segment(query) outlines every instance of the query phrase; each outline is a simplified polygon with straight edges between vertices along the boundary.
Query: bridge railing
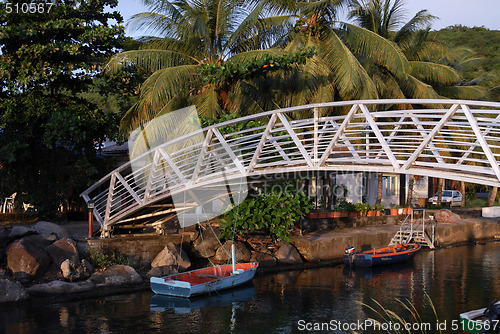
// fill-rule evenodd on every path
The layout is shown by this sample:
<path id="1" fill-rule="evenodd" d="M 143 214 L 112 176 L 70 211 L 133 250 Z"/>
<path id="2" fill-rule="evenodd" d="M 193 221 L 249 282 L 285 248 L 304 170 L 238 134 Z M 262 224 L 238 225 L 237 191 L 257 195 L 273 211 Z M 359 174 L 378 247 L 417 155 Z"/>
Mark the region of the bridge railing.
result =
<path id="1" fill-rule="evenodd" d="M 323 103 L 274 110 L 221 123 L 194 132 L 157 146 L 113 171 L 81 194 L 85 201 L 95 201 L 94 215 L 104 230 L 136 216 L 145 216 L 163 212 L 174 213 L 175 209 L 163 207 L 153 208 L 176 194 L 205 185 L 256 175 L 317 170 L 358 172 L 365 171 L 433 176 L 497 186 L 500 186 L 500 103 L 476 101 L 432 100 L 372 100 Z"/>

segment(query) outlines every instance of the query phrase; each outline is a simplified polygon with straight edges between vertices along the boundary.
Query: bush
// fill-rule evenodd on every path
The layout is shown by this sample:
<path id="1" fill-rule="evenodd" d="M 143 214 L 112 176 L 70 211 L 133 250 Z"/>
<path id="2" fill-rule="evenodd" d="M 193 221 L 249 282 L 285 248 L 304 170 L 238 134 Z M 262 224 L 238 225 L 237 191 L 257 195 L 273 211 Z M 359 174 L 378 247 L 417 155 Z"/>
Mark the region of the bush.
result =
<path id="1" fill-rule="evenodd" d="M 256 194 L 250 196 L 243 202 L 239 206 L 234 208 L 221 219 L 221 239 L 230 239 L 234 233 L 242 233 L 243 230 L 265 230 L 275 239 L 279 238 L 286 241 L 289 241 L 290 230 L 295 224 L 301 218 L 312 209 L 311 201 L 304 192 L 289 184 L 284 184 L 283 188 L 274 186 L 270 189 L 263 188 L 260 195 Z M 272 191 L 277 188 L 281 191 Z"/>
<path id="2" fill-rule="evenodd" d="M 94 268 L 99 269 L 103 269 L 115 265 L 129 265 L 129 261 L 128 257 L 124 255 L 117 252 L 108 251 L 104 251 L 101 247 L 90 247 L 86 252 L 89 259 Z"/>

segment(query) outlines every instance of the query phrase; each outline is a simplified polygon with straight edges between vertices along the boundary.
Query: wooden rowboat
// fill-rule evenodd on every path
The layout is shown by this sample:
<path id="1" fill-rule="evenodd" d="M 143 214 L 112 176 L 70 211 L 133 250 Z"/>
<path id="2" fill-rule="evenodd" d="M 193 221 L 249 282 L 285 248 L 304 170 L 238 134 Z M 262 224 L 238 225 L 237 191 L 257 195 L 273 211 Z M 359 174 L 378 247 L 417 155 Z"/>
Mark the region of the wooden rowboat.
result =
<path id="1" fill-rule="evenodd" d="M 347 247 L 343 259 L 344 263 L 351 266 L 358 266 L 369 267 L 382 265 L 393 264 L 405 261 L 411 258 L 415 253 L 421 249 L 421 245 L 418 243 L 411 243 L 407 244 L 401 244 L 367 251 L 359 253 L 356 253 L 354 247 Z"/>
<path id="2" fill-rule="evenodd" d="M 154 293 L 164 295 L 188 298 L 197 295 L 205 294 L 238 286 L 250 281 L 254 276 L 258 266 L 258 262 L 240 263 L 233 265 L 230 264 L 199 269 L 159 278 L 155 277 L 150 277 L 150 285 Z"/>
<path id="3" fill-rule="evenodd" d="M 476 334 L 483 333 L 500 333 L 500 301 L 499 301 L 489 307 L 470 311 L 460 314 L 460 321 L 462 325 L 464 333 Z"/>

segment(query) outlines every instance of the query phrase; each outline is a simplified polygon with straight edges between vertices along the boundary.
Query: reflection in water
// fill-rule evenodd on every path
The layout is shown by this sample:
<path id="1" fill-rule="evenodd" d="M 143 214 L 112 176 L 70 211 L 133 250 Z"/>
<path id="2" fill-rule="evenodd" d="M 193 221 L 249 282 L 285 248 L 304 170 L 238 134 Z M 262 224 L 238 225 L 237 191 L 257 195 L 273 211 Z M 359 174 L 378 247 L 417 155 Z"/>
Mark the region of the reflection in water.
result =
<path id="1" fill-rule="evenodd" d="M 188 305 L 179 305 L 159 298 L 149 291 L 134 294 L 62 303 L 49 303 L 45 300 L 35 300 L 26 305 L 0 307 L 0 333 L 178 333 L 299 333 L 299 321 L 320 323 L 334 320 L 344 323 L 351 323 L 374 316 L 362 303 L 374 306 L 373 298 L 387 308 L 405 316 L 406 312 L 397 299 L 409 299 L 422 317 L 422 322 L 435 322 L 436 318 L 426 300 L 425 293 L 429 294 L 436 307 L 440 322 L 456 320 L 461 312 L 486 306 L 494 299 L 500 299 L 500 242 L 493 242 L 489 244 L 419 252 L 411 262 L 394 267 L 351 270 L 343 266 L 319 268 L 265 275 L 257 274 L 252 285 L 211 296 L 187 300 Z M 353 333 L 349 330 L 342 331 L 331 330 L 332 333 Z M 448 327 L 443 333 L 456 333 Z M 361 333 L 380 333 L 372 331 L 357 331 Z"/>

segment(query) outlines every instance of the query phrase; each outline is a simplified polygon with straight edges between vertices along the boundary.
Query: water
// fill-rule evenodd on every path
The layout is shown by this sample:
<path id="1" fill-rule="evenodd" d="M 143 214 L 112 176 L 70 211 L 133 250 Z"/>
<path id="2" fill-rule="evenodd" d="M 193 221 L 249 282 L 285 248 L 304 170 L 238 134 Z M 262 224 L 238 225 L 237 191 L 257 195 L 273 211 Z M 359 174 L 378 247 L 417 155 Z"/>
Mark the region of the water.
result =
<path id="1" fill-rule="evenodd" d="M 500 300 L 500 242 L 421 252 L 415 256 L 412 262 L 401 266 L 377 269 L 351 270 L 343 266 L 319 268 L 265 275 L 257 275 L 252 284 L 218 295 L 190 300 L 175 299 L 154 295 L 148 291 L 139 293 L 70 302 L 56 303 L 49 300 L 35 300 L 26 305 L 0 307 L 0 332 L 11 333 L 132 333 L 297 333 L 316 328 L 328 329 L 329 333 L 384 333 L 371 327 L 357 327 L 358 323 L 374 315 L 363 303 L 376 307 L 374 300 L 407 319 L 412 326 L 433 326 L 426 333 L 435 333 L 437 324 L 443 329 L 442 333 L 461 333 L 456 328 L 459 314 L 464 311 L 484 307 L 494 300 Z M 398 301 L 408 299 L 421 316 L 420 320 L 411 319 L 407 311 Z M 437 318 L 428 302 L 425 292 L 432 300 L 437 310 Z"/>

